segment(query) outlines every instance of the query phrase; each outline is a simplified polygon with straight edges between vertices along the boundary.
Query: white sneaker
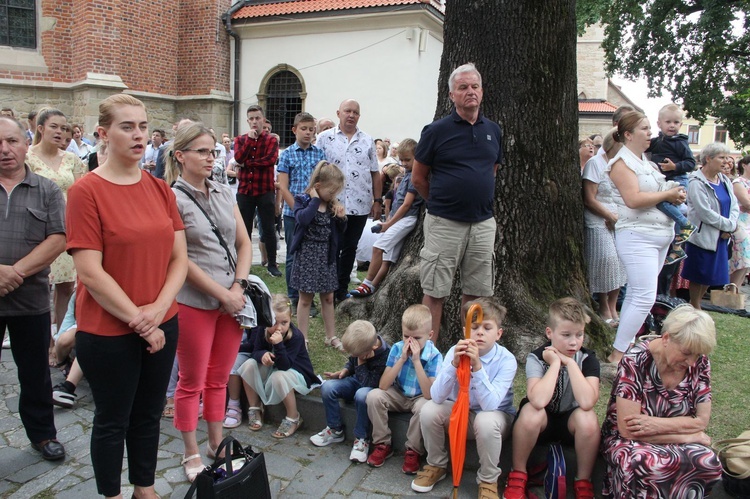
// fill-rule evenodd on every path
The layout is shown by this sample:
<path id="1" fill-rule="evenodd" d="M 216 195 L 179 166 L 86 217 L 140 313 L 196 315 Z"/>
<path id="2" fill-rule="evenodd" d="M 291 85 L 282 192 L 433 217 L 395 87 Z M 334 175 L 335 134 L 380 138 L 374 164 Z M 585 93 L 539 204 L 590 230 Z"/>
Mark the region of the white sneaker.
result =
<path id="1" fill-rule="evenodd" d="M 2 349 L 9 349 L 10 347 L 10 336 L 8 332 L 6 331 L 3 342 L 2 343 Z"/>
<path id="2" fill-rule="evenodd" d="M 343 430 L 335 431 L 331 430 L 328 426 L 326 428 L 317 434 L 310 437 L 310 440 L 315 446 L 322 447 L 335 443 L 343 442 L 345 440 L 345 436 Z"/>
<path id="3" fill-rule="evenodd" d="M 369 450 L 369 442 L 365 439 L 355 439 L 355 440 L 349 459 L 356 462 L 363 463 L 367 461 Z"/>

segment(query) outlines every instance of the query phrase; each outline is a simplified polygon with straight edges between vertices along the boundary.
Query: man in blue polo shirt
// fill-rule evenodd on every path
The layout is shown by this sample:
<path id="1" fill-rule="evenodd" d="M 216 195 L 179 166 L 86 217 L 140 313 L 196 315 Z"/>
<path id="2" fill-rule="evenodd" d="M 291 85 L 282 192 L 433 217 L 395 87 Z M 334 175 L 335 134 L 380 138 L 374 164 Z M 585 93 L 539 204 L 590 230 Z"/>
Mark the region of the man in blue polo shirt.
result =
<path id="1" fill-rule="evenodd" d="M 444 299 L 449 295 L 455 271 L 460 267 L 462 284 L 462 302 L 465 303 L 480 296 L 492 296 L 494 289 L 494 273 L 493 258 L 496 227 L 493 212 L 495 173 L 503 158 L 501 141 L 502 133 L 500 126 L 483 116 L 479 110 L 483 95 L 481 75 L 472 63 L 455 68 L 449 79 L 449 96 L 455 107 L 451 114 L 426 126 L 423 130 L 416 150 L 412 176 L 413 183 L 422 197 L 427 201 L 427 213 L 424 223 L 425 242 L 420 254 L 420 280 L 424 295 L 423 302 L 432 312 L 433 341 L 437 343 Z"/>

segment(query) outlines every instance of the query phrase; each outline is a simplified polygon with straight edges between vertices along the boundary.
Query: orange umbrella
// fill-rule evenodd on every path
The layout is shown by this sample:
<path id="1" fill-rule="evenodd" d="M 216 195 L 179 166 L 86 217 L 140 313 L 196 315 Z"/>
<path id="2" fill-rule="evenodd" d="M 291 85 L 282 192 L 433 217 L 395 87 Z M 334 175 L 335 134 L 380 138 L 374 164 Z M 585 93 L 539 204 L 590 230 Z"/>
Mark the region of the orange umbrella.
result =
<path id="1" fill-rule="evenodd" d="M 458 497 L 458 489 L 462 476 L 466 450 L 466 441 L 469 419 L 469 389 L 471 378 L 471 366 L 469 357 L 465 355 L 460 358 L 457 370 L 457 378 L 459 386 L 458 396 L 452 409 L 449 428 L 449 439 L 454 489 L 453 494 L 454 499 Z M 469 309 L 465 323 L 465 338 L 470 339 L 472 322 L 483 322 L 483 312 L 480 305 L 474 304 Z"/>

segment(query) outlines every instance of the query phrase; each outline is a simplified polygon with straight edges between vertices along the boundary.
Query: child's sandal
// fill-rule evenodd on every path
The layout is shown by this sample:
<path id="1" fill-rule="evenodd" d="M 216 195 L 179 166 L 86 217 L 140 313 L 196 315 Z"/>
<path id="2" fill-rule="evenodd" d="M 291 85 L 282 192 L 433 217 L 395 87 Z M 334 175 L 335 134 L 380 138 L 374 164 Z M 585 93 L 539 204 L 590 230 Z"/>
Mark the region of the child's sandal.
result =
<path id="1" fill-rule="evenodd" d="M 337 336 L 333 336 L 333 337 L 324 339 L 324 342 L 326 346 L 338 349 L 339 351 L 343 351 L 344 350 L 343 345 L 340 340 Z"/>
<path id="2" fill-rule="evenodd" d="M 262 409 L 259 407 L 250 407 L 248 410 L 248 421 L 249 429 L 253 431 L 257 431 L 261 429 L 263 425 L 262 419 L 263 415 Z"/>
<path id="3" fill-rule="evenodd" d="M 284 418 L 278 428 L 272 434 L 273 438 L 281 439 L 289 437 L 293 435 L 301 426 L 303 422 L 301 416 L 294 420 L 287 417 Z"/>
<path id="4" fill-rule="evenodd" d="M 242 421 L 242 416 L 240 407 L 236 406 L 228 405 L 223 423 L 223 427 L 230 429 L 235 428 L 240 426 Z"/>

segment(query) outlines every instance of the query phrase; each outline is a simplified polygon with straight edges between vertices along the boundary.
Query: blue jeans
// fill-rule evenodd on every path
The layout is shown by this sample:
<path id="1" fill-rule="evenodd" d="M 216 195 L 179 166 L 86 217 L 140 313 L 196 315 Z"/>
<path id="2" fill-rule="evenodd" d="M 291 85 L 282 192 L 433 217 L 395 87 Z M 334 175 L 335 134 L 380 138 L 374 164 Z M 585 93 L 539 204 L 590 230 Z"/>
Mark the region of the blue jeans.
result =
<path id="1" fill-rule="evenodd" d="M 291 245 L 296 222 L 294 216 L 283 215 L 284 223 L 283 221 L 285 236 L 285 240 L 287 247 L 285 267 L 285 277 L 288 291 L 287 292 L 288 297 L 293 302 L 298 301 L 299 295 L 297 290 L 290 286 L 290 279 L 293 261 L 294 261 L 294 257 L 288 250 Z"/>
<path id="2" fill-rule="evenodd" d="M 671 219 L 676 222 L 675 233 L 689 224 L 689 221 L 681 211 L 679 206 L 666 202 L 661 202 L 656 205 L 657 209 L 666 215 Z M 679 183 L 683 187 L 687 190 L 688 184 L 687 175 L 680 175 L 670 179 Z"/>
<path id="3" fill-rule="evenodd" d="M 367 438 L 370 430 L 370 423 L 367 411 L 366 399 L 368 393 L 374 388 L 368 387 L 362 387 L 359 381 L 353 375 L 342 379 L 329 380 L 322 384 L 321 389 L 321 397 L 323 401 L 326 414 L 327 426 L 332 429 L 340 429 L 344 427 L 341 418 L 339 399 L 350 401 L 354 400 L 357 417 L 355 427 L 353 431 L 355 438 L 362 439 Z"/>

